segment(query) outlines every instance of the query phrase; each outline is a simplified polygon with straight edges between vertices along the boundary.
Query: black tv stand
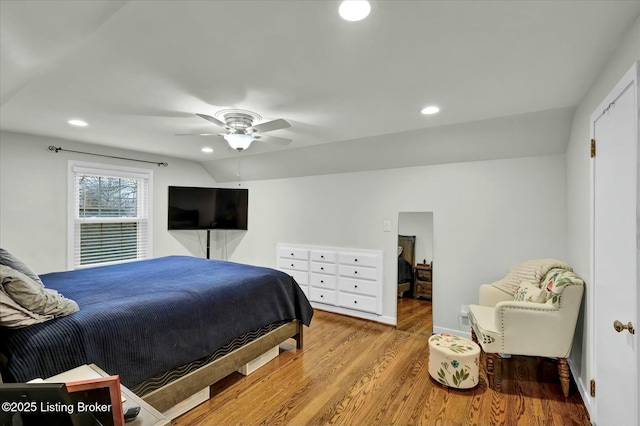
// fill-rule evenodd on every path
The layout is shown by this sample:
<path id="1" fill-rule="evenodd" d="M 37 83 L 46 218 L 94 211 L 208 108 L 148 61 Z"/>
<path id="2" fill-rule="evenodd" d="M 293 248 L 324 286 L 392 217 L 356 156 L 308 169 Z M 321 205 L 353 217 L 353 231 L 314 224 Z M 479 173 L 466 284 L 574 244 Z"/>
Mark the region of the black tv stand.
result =
<path id="1" fill-rule="evenodd" d="M 206 258 L 209 259 L 210 259 L 210 229 L 207 229 L 206 246 Z"/>

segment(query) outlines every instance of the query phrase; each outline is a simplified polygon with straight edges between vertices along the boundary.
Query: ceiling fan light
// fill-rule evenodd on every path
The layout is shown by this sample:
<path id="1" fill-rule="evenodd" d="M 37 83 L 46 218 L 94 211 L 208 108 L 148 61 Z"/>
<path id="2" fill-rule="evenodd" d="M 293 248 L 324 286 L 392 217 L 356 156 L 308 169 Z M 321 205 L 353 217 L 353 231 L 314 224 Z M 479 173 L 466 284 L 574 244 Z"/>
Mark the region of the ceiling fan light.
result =
<path id="1" fill-rule="evenodd" d="M 436 106 L 427 106 L 421 110 L 421 113 L 426 115 L 430 115 L 438 113 L 440 110 L 440 108 Z"/>
<path id="2" fill-rule="evenodd" d="M 82 120 L 78 119 L 70 119 L 69 121 L 68 119 L 68 124 L 78 127 L 84 127 L 88 126 L 88 123 Z"/>
<path id="3" fill-rule="evenodd" d="M 224 138 L 232 148 L 236 150 L 241 151 L 248 148 L 254 139 L 255 138 L 251 135 L 239 133 L 232 134 L 228 134 L 224 136 Z"/>
<path id="4" fill-rule="evenodd" d="M 339 7 L 339 13 L 342 18 L 348 21 L 359 21 L 367 17 L 371 10 L 371 6 L 367 0 L 344 0 Z"/>

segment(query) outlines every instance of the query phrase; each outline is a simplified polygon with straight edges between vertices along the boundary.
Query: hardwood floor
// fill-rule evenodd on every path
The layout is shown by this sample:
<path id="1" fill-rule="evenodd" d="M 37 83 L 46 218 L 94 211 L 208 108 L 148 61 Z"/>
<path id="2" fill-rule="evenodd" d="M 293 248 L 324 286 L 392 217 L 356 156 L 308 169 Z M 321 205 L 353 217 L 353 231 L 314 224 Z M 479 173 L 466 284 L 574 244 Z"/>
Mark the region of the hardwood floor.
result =
<path id="1" fill-rule="evenodd" d="M 234 373 L 211 387 L 211 399 L 175 420 L 173 425 L 278 425 L 323 425 L 327 424 L 360 425 L 422 424 L 431 425 L 590 425 L 588 414 L 579 394 L 573 385 L 569 399 L 563 397 L 554 360 L 514 357 L 497 361 L 495 381 L 499 391 L 487 388 L 485 375 L 482 369 L 480 383 L 475 389 L 459 390 L 443 387 L 430 377 L 428 371 L 428 340 L 431 328 L 431 303 L 407 299 L 409 303 L 401 305 L 421 319 L 405 330 L 377 323 L 316 310 L 311 326 L 305 332 L 305 348 L 297 352 L 293 340 L 283 343 L 280 356 L 247 377 Z"/>
<path id="2" fill-rule="evenodd" d="M 432 334 L 432 302 L 429 300 L 421 300 L 410 298 L 397 298 L 397 330 L 430 335 Z"/>

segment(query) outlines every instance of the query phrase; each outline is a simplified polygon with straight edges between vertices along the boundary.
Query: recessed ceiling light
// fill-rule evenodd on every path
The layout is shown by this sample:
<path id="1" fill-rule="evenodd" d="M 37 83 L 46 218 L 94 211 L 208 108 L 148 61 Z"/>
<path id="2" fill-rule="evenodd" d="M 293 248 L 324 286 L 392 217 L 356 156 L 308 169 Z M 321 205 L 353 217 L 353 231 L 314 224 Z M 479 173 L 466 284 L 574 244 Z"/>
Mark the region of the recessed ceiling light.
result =
<path id="1" fill-rule="evenodd" d="M 68 121 L 69 124 L 75 126 L 80 127 L 84 127 L 88 126 L 88 123 L 82 120 L 76 119 L 72 119 Z"/>
<path id="2" fill-rule="evenodd" d="M 421 111 L 422 114 L 429 115 L 438 113 L 440 110 L 440 108 L 436 106 L 428 106 L 424 108 Z"/>
<path id="3" fill-rule="evenodd" d="M 202 147 L 202 152 L 207 153 L 212 153 L 214 152 L 213 148 L 208 147 L 204 147 L 203 149 Z"/>
<path id="4" fill-rule="evenodd" d="M 339 9 L 339 13 L 342 18 L 348 21 L 359 21 L 367 17 L 371 10 L 371 6 L 367 0 L 346 0 L 341 3 Z"/>

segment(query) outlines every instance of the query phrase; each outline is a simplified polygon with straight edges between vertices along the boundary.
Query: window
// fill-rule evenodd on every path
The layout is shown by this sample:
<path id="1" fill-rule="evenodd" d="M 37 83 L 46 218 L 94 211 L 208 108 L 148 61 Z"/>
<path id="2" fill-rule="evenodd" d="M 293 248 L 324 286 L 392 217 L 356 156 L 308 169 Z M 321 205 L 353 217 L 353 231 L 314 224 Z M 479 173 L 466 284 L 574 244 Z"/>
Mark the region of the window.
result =
<path id="1" fill-rule="evenodd" d="M 71 203 L 69 216 L 70 242 L 69 266 L 74 269 L 101 264 L 117 263 L 132 260 L 145 259 L 151 257 L 149 205 L 153 171 L 94 164 L 70 162 L 69 171 L 69 198 Z"/>

